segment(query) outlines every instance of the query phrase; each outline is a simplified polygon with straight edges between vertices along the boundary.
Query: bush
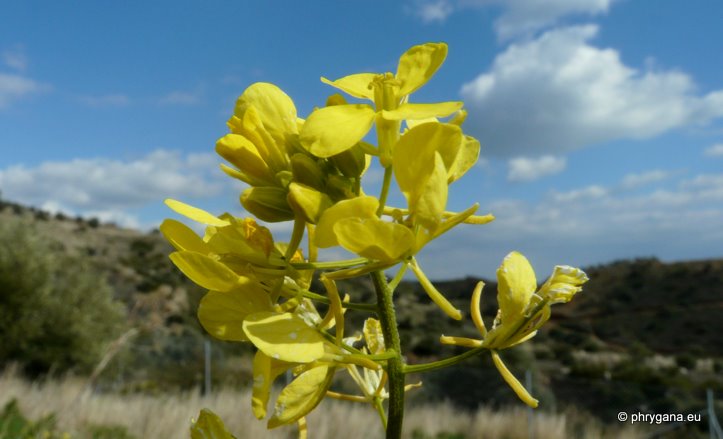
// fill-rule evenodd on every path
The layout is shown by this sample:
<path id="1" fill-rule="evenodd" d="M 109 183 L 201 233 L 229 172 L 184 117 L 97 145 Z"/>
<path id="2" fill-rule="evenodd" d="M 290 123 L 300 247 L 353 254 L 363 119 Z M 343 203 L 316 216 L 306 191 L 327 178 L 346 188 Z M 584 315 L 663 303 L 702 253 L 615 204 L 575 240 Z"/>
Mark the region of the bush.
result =
<path id="1" fill-rule="evenodd" d="M 124 319 L 123 307 L 112 300 L 110 288 L 102 276 L 95 270 L 87 258 L 69 256 L 55 243 L 38 235 L 36 231 L 19 220 L 0 223 L 0 363 L 14 361 L 22 364 L 26 373 L 32 376 L 44 374 L 50 371 L 87 370 L 96 364 L 106 343 L 118 334 Z"/>

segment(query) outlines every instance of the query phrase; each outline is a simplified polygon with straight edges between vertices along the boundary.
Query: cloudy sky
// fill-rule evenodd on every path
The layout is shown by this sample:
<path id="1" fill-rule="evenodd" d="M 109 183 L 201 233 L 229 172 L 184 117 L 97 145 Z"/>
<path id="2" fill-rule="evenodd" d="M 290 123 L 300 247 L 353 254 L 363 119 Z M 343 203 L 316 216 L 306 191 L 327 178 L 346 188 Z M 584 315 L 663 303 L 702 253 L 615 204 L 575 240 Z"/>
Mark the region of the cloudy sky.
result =
<path id="1" fill-rule="evenodd" d="M 243 188 L 220 173 L 213 145 L 223 135 L 236 98 L 253 81 L 275 82 L 293 98 L 302 117 L 333 93 L 318 77 L 335 78 L 356 72 L 394 71 L 399 55 L 414 44 L 444 40 L 450 48 L 446 63 L 431 82 L 414 96 L 415 101 L 464 100 L 470 115 L 463 129 L 481 140 L 483 146 L 481 162 L 453 187 L 449 208 L 462 210 L 475 201 L 498 218 L 492 225 L 462 227 L 431 247 L 419 260 L 434 279 L 470 275 L 490 276 L 510 249 L 524 252 L 543 279 L 555 264 L 590 265 L 626 258 L 655 256 L 667 261 L 723 257 L 723 30 L 723 3 L 717 0 L 679 1 L 611 0 L 409 0 L 397 2 L 73 2 L 11 2 L 4 5 L 0 22 L 0 189 L 2 198 L 72 215 L 93 216 L 128 227 L 151 229 L 171 214 L 161 202 L 168 196 L 220 213 L 244 214 L 237 197 Z M 366 191 L 373 193 L 379 185 L 379 172 L 371 172 Z M 272 228 L 283 236 L 289 228 L 277 225 Z"/>

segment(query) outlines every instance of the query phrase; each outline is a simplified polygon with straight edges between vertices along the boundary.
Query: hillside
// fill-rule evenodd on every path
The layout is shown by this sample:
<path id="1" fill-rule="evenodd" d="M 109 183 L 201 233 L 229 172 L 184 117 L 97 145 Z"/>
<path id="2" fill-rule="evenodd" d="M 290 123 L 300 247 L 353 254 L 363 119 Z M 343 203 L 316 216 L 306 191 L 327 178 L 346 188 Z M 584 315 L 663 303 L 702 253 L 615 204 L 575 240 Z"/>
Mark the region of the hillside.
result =
<path id="1" fill-rule="evenodd" d="M 526 369 L 532 372 L 534 393 L 548 409 L 574 404 L 610 421 L 619 410 L 688 411 L 702 409 L 706 387 L 723 393 L 723 346 L 719 335 L 723 330 L 723 260 L 663 263 L 655 259 L 637 259 L 586 268 L 590 281 L 569 305 L 554 307 L 551 320 L 531 343 L 502 353 L 514 373 L 522 379 Z M 108 280 L 116 298 L 124 303 L 128 312 L 128 327 L 140 328 L 139 335 L 120 350 L 103 373 L 102 385 L 125 390 L 155 390 L 169 385 L 187 387 L 201 383 L 204 336 L 195 318 L 195 307 L 204 292 L 186 280 L 166 258 L 171 249 L 159 233 L 143 233 L 85 219 L 57 216 L 0 200 L 0 222 L 14 217 L 33 225 L 40 234 L 57 241 L 60 251 L 90 256 L 98 272 Z M 417 284 L 404 282 L 395 294 L 400 332 L 410 363 L 428 361 L 453 354 L 457 349 L 439 345 L 439 334 L 476 336 L 472 325 L 449 320 L 432 304 Z M 472 410 L 481 402 L 499 406 L 517 402 L 486 358 L 476 358 L 458 367 L 424 376 L 425 386 L 412 400 L 449 399 Z M 251 351 L 248 346 L 215 341 L 214 346 L 214 382 L 245 386 L 250 381 L 248 356 Z M 435 283 L 458 308 L 468 311 L 469 297 L 478 279 L 469 278 Z M 371 283 L 363 279 L 341 285 L 341 291 L 350 293 L 355 301 L 372 300 Z M 487 322 L 491 322 L 496 311 L 496 282 L 486 278 L 483 313 Z"/>

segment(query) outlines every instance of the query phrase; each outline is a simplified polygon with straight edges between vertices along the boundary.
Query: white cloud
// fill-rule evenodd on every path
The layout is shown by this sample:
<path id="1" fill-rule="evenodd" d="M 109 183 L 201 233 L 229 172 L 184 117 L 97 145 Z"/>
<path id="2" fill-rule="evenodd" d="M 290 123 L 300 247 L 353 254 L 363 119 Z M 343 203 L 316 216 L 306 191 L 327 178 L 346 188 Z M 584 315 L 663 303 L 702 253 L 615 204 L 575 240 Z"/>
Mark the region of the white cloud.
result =
<path id="1" fill-rule="evenodd" d="M 20 75 L 0 73 L 0 109 L 8 107 L 12 102 L 29 95 L 38 93 L 47 89 L 48 87 L 38 82 L 26 77 Z"/>
<path id="2" fill-rule="evenodd" d="M 653 170 L 640 173 L 627 174 L 622 180 L 620 186 L 624 189 L 633 189 L 642 186 L 661 181 L 671 176 L 671 172 L 662 170 Z"/>
<path id="3" fill-rule="evenodd" d="M 538 158 L 518 157 L 509 160 L 508 165 L 509 167 L 507 180 L 517 182 L 527 182 L 537 180 L 543 177 L 560 173 L 566 168 L 566 159 L 563 157 L 558 157 L 547 155 Z"/>
<path id="4" fill-rule="evenodd" d="M 417 257 L 433 279 L 475 275 L 492 278 L 504 255 L 511 250 L 518 250 L 527 256 L 535 267 L 540 282 L 548 275 L 555 264 L 566 264 L 582 266 L 626 258 L 655 256 L 665 260 L 721 258 L 723 246 L 723 176 L 719 173 L 699 175 L 674 181 L 671 189 L 665 190 L 655 187 L 644 193 L 621 192 L 616 189 L 622 185 L 622 181 L 609 186 L 593 185 L 560 192 L 552 192 L 539 200 L 530 202 L 516 199 L 500 199 L 484 205 L 483 210 L 492 212 L 497 219 L 485 226 L 460 226 L 426 248 Z M 668 171 L 671 176 L 676 171 Z"/>
<path id="5" fill-rule="evenodd" d="M 723 90 L 700 96 L 694 94 L 695 85 L 688 75 L 677 71 L 639 71 L 623 64 L 616 50 L 596 48 L 588 43 L 598 32 L 597 26 L 588 25 L 556 29 L 545 33 L 535 40 L 511 45 L 495 59 L 491 69 L 463 86 L 461 92 L 469 107 L 468 130 L 480 138 L 489 154 L 506 157 L 522 155 L 558 154 L 606 141 L 624 138 L 642 139 L 652 137 L 675 128 L 704 123 L 723 115 Z"/>
<path id="6" fill-rule="evenodd" d="M 437 0 L 432 2 L 422 3 L 419 7 L 417 13 L 424 23 L 429 23 L 436 22 L 440 23 L 445 21 L 450 14 L 452 13 L 454 8 L 450 2 L 446 0 Z"/>
<path id="7" fill-rule="evenodd" d="M 219 193 L 222 187 L 218 180 L 223 176 L 208 173 L 216 167 L 205 167 L 211 159 L 200 153 L 183 157 L 180 153 L 166 150 L 156 150 L 144 157 L 130 161 L 113 160 L 100 158 L 92 159 L 76 159 L 64 162 L 45 162 L 33 167 L 18 165 L 0 170 L 0 185 L 3 197 L 26 204 L 51 207 L 65 211 L 109 217 L 113 215 L 119 217 L 125 209 L 139 208 L 154 203 L 161 203 L 165 197 L 186 198 L 211 196 Z"/>
<path id="8" fill-rule="evenodd" d="M 24 46 L 18 45 L 12 48 L 4 50 L 0 55 L 4 64 L 13 69 L 22 72 L 26 70 L 28 65 L 28 59 L 23 47 Z"/>
<path id="9" fill-rule="evenodd" d="M 164 96 L 159 99 L 159 103 L 166 105 L 194 105 L 200 102 L 201 97 L 199 92 L 173 91 Z"/>
<path id="10" fill-rule="evenodd" d="M 710 157 L 723 157 L 723 143 L 719 143 L 721 144 L 716 144 L 709 147 L 704 151 L 704 155 Z"/>
<path id="11" fill-rule="evenodd" d="M 96 108 L 107 107 L 120 107 L 129 105 L 131 103 L 131 99 L 127 95 L 115 93 L 117 94 L 109 94 L 97 96 L 82 96 L 78 97 L 78 100 L 85 105 Z"/>
<path id="12" fill-rule="evenodd" d="M 592 185 L 582 188 L 560 193 L 554 192 L 551 197 L 556 203 L 577 203 L 583 201 L 587 201 L 595 199 L 600 199 L 608 194 L 608 190 L 600 185 Z"/>
<path id="13" fill-rule="evenodd" d="M 529 36 L 537 31 L 558 23 L 561 18 L 570 15 L 583 15 L 592 16 L 605 13 L 609 10 L 612 0 L 555 0 L 551 1 L 529 0 L 506 0 L 497 2 L 505 7 L 505 11 L 495 23 L 495 29 L 500 39 L 508 39 L 520 36 Z"/>
<path id="14" fill-rule="evenodd" d="M 474 8 L 499 7 L 501 11 L 500 15 L 494 24 L 495 31 L 501 40 L 506 40 L 518 37 L 528 37 L 541 30 L 557 24 L 563 17 L 574 15 L 594 16 L 608 12 L 613 0 L 549 0 L 545 1 L 535 0 L 430 0 L 416 3 L 415 13 L 426 23 L 445 21 L 453 12 L 465 9 Z"/>

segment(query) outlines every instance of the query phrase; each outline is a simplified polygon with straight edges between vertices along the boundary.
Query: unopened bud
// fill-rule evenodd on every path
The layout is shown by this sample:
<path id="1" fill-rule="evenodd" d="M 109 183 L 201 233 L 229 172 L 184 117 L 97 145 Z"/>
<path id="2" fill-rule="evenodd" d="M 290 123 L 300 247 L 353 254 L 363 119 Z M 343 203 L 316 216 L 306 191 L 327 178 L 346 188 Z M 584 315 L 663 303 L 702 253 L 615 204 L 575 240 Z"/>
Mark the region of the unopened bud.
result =
<path id="1" fill-rule="evenodd" d="M 294 213 L 289 205 L 287 201 L 287 191 L 278 187 L 253 187 L 244 191 L 241 195 L 241 202 L 244 208 L 261 220 L 271 222 L 280 222 L 294 219 Z"/>
<path id="2" fill-rule="evenodd" d="M 318 190 L 322 190 L 324 186 L 324 174 L 321 168 L 315 159 L 305 154 L 297 153 L 292 156 L 291 160 L 291 164 L 293 175 L 293 180 L 298 183 L 312 187 Z"/>
<path id="3" fill-rule="evenodd" d="M 364 171 L 366 167 L 366 156 L 360 145 L 358 144 L 340 153 L 329 158 L 334 165 L 344 176 L 356 178 L 360 176 Z"/>
<path id="4" fill-rule="evenodd" d="M 333 205 L 333 203 L 329 196 L 310 187 L 297 183 L 292 183 L 289 187 L 288 202 L 292 209 L 300 215 L 309 223 L 316 224 L 321 215 L 325 210 Z"/>

